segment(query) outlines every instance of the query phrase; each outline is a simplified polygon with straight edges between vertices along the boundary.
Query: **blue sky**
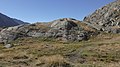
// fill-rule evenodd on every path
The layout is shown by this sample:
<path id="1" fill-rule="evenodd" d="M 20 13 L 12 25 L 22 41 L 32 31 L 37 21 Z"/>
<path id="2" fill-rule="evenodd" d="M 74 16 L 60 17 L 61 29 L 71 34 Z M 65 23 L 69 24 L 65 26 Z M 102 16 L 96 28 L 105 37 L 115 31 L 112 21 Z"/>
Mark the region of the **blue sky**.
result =
<path id="1" fill-rule="evenodd" d="M 97 9 L 111 2 L 116 1 L 114 0 L 0 0 L 0 12 L 10 17 L 16 18 L 21 20 L 33 23 L 38 21 L 45 22 L 50 21 L 61 18 L 74 18 L 80 20 L 81 20 L 86 16 L 90 14 L 96 10 Z"/>

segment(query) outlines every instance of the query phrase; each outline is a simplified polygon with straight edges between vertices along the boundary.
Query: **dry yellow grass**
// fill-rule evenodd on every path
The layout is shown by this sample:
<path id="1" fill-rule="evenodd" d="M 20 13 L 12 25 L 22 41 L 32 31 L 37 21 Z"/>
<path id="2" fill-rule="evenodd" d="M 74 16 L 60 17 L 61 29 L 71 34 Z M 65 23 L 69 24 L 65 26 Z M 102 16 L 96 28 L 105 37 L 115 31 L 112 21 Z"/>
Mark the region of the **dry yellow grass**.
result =
<path id="1" fill-rule="evenodd" d="M 43 56 L 39 58 L 39 61 L 37 62 L 38 64 L 37 65 L 40 65 L 41 64 L 42 65 L 42 64 L 45 64 L 43 66 L 45 66 L 45 67 L 72 67 L 72 65 L 70 65 L 70 63 L 63 56 L 60 55 L 52 55 L 52 56 Z M 39 62 L 39 63 L 38 62 Z"/>
<path id="2" fill-rule="evenodd" d="M 52 40 L 45 40 L 45 41 L 39 38 L 24 38 L 16 40 L 13 44 L 18 44 L 11 48 L 5 49 L 1 44 L 0 47 L 0 66 L 5 67 L 20 67 L 18 66 L 25 67 L 58 67 L 66 67 L 64 66 L 68 65 L 68 67 L 74 66 L 72 67 L 107 67 L 105 66 L 112 67 L 117 67 L 119 65 L 120 59 L 119 61 L 120 56 L 119 51 L 120 53 L 120 44 L 119 39 L 120 41 L 119 35 L 111 34 L 102 34 L 93 38 L 88 41 L 76 42 L 69 42 L 65 43 Z"/>

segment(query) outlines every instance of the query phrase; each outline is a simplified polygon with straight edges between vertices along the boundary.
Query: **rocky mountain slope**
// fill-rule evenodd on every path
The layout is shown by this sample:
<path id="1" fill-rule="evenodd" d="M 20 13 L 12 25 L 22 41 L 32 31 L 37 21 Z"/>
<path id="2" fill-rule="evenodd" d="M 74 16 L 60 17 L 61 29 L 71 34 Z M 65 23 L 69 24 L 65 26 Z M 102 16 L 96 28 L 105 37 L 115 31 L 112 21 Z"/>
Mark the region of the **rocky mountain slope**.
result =
<path id="1" fill-rule="evenodd" d="M 7 27 L 14 26 L 22 24 L 27 24 L 19 20 L 15 19 L 13 19 L 1 13 L 0 14 L 0 27 Z"/>
<path id="2" fill-rule="evenodd" d="M 97 28 L 95 29 L 103 31 L 110 33 L 110 32 L 113 33 L 120 33 L 120 0 L 116 0 L 116 1 L 106 5 L 106 6 L 103 7 L 97 10 L 93 13 L 90 15 L 85 17 L 84 19 L 85 23 L 86 21 L 88 25 L 89 24 L 93 26 L 95 27 L 93 28 Z"/>
<path id="3" fill-rule="evenodd" d="M 32 24 L 22 25 L 4 28 L 5 29 L 0 28 L 0 67 L 120 67 L 120 27 L 120 0 L 111 3 L 97 10 L 92 14 L 86 17 L 85 17 L 84 21 L 80 21 L 72 18 L 65 18 L 59 19 L 49 22 L 43 23 L 41 22 Z"/>
<path id="4" fill-rule="evenodd" d="M 46 23 L 38 23 L 26 25 L 22 25 L 13 27 L 6 28 L 1 31 L 0 34 L 0 42 L 9 42 L 14 40 L 20 37 L 33 37 L 50 38 L 55 38 L 56 40 L 65 41 L 78 41 L 87 40 L 92 36 L 99 33 L 101 31 L 109 33 L 120 33 L 120 7 L 119 9 L 120 5 L 120 1 L 118 0 L 116 1 L 111 3 L 97 10 L 92 14 L 84 18 L 84 21 L 79 21 L 75 19 L 71 18 L 65 18 L 59 19 Z M 16 21 L 18 21 L 17 19 Z"/>

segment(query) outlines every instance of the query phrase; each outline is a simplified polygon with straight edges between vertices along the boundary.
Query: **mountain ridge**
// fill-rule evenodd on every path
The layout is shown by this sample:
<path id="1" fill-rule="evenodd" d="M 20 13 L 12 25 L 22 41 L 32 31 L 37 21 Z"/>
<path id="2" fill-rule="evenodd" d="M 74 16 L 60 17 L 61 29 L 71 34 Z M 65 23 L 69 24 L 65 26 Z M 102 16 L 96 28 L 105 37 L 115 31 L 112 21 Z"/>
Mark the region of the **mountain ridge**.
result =
<path id="1" fill-rule="evenodd" d="M 5 40 L 3 39 L 7 40 L 4 37 L 8 38 L 9 41 L 9 36 L 10 37 L 13 36 L 12 38 L 14 39 L 10 39 L 11 40 L 13 40 L 20 37 L 18 36 L 19 34 L 21 38 L 22 37 L 26 36 L 27 37 L 37 37 L 50 38 L 54 38 L 58 40 L 69 41 L 69 40 L 74 41 L 78 41 L 87 40 L 91 37 L 89 36 L 95 36 L 93 35 L 97 34 L 101 32 L 112 33 L 118 33 L 116 34 L 120 33 L 120 11 L 119 6 L 120 8 L 120 4 L 119 0 L 116 1 L 106 5 L 99 9 L 94 12 L 94 13 L 90 15 L 85 17 L 83 21 L 81 21 L 71 18 L 63 18 L 59 19 L 46 23 L 36 23 L 32 24 L 12 27 L 3 29 L 0 34 L 1 42 Z M 19 21 L 23 23 L 22 21 L 18 20 L 15 21 Z M 15 32 L 13 31 L 17 31 L 17 33 Z"/>
<path id="2" fill-rule="evenodd" d="M 85 17 L 83 21 L 87 22 L 97 27 L 99 26 L 99 29 L 96 30 L 100 30 L 105 32 L 118 33 L 120 32 L 120 27 L 119 29 L 120 25 L 120 0 L 117 0 L 113 2 L 104 6 L 103 7 L 98 9 L 90 15 Z M 114 31 L 115 30 L 117 31 Z"/>
<path id="3" fill-rule="evenodd" d="M 0 14 L 0 27 L 7 27 L 16 26 L 22 24 L 28 24 L 24 22 L 23 21 L 11 18 L 6 15 L 5 15 L 1 13 Z"/>
<path id="4" fill-rule="evenodd" d="M 116 1 L 111 3 L 106 6 L 99 9 L 89 16 L 85 17 L 84 21 L 80 21 L 72 18 L 63 18 L 55 20 L 48 22 L 39 22 L 32 24 L 25 24 L 9 27 L 2 29 L 0 27 L 0 67 L 120 67 L 120 28 L 119 30 L 120 24 L 119 26 L 120 18 L 120 14 L 119 13 L 120 9 L 118 7 L 120 7 L 120 2 Z M 111 10 L 115 7 L 117 7 L 117 10 Z M 113 20 L 109 19 L 114 19 L 114 22 Z"/>

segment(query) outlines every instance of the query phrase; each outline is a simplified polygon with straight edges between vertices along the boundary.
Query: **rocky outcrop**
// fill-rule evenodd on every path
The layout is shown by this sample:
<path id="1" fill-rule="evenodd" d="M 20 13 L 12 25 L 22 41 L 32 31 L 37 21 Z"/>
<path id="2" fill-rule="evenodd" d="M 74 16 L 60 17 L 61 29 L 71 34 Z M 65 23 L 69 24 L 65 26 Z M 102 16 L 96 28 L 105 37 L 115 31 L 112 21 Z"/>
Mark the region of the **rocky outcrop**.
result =
<path id="1" fill-rule="evenodd" d="M 70 18 L 63 18 L 65 19 L 61 19 L 53 21 L 53 24 L 50 26 L 57 29 L 65 29 L 70 30 L 72 28 L 77 26 L 77 24 L 73 22 L 76 22 L 77 20 Z"/>
<path id="2" fill-rule="evenodd" d="M 46 33 L 49 34 L 49 37 L 55 37 L 61 40 L 65 40 L 63 41 L 67 40 L 76 41 L 87 40 L 89 38 L 89 34 L 93 33 L 92 29 L 93 30 L 92 28 L 89 28 L 89 30 L 85 29 L 89 26 L 86 25 L 86 26 L 83 25 L 85 24 L 77 20 L 70 18 L 64 18 L 62 19 L 61 19 L 53 21 L 53 23 L 51 25 L 52 29 L 51 29 Z"/>
<path id="3" fill-rule="evenodd" d="M 0 33 L 0 42 L 8 43 L 18 38 L 23 37 L 34 37 L 49 38 L 55 38 L 56 40 L 69 41 L 76 41 L 87 40 L 94 32 L 95 34 L 95 30 L 92 28 L 86 25 L 86 24 L 74 19 L 70 18 L 62 18 L 64 19 L 60 19 L 47 23 L 38 23 L 34 24 L 22 25 L 11 27 L 10 27 L 3 29 Z"/>
<path id="4" fill-rule="evenodd" d="M 94 25 L 92 26 L 98 30 L 104 31 L 110 33 L 120 33 L 120 0 L 118 0 L 116 1 L 111 3 L 97 10 L 93 13 L 90 15 L 85 17 L 84 20 L 86 22 L 88 22 L 88 24 Z"/>
<path id="5" fill-rule="evenodd" d="M 25 32 L 24 30 L 26 29 L 22 29 L 23 26 L 21 25 L 17 26 L 16 26 L 3 29 L 0 33 L 0 42 L 2 42 L 7 43 L 12 41 L 19 37 L 21 36 L 19 35 L 23 35 L 21 34 L 25 35 L 24 31 Z M 28 31 L 26 31 L 26 32 L 27 32 Z"/>
<path id="6" fill-rule="evenodd" d="M 120 33 L 120 0 L 118 0 L 116 1 L 111 3 L 97 10 L 92 14 L 84 18 L 84 21 L 79 21 L 75 19 L 71 18 L 65 18 L 59 19 L 46 23 L 38 23 L 32 24 L 22 25 L 11 27 L 6 28 L 2 30 L 1 29 L 0 36 L 0 42 L 8 43 L 15 40 L 16 39 L 22 37 L 32 37 L 49 38 L 53 38 L 59 41 L 77 41 L 88 40 L 90 36 L 92 36 L 98 33 L 98 31 L 103 31 L 109 33 Z"/>

